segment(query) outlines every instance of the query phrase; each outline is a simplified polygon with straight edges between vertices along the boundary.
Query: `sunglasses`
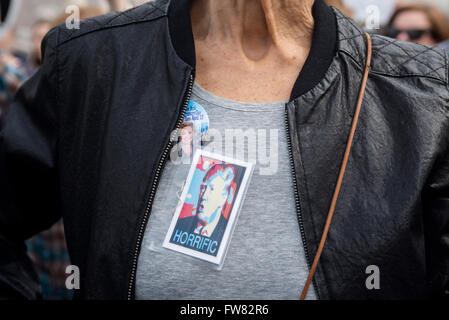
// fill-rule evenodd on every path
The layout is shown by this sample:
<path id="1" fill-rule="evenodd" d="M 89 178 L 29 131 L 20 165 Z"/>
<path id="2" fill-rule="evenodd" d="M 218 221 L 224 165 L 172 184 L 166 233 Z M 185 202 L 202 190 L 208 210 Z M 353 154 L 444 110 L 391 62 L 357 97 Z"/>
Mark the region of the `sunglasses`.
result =
<path id="1" fill-rule="evenodd" d="M 410 40 L 417 40 L 419 39 L 426 34 L 433 34 L 432 30 L 422 30 L 418 29 L 402 30 L 390 27 L 386 29 L 385 34 L 387 37 L 396 38 L 399 34 L 403 32 L 407 33 L 408 36 Z"/>

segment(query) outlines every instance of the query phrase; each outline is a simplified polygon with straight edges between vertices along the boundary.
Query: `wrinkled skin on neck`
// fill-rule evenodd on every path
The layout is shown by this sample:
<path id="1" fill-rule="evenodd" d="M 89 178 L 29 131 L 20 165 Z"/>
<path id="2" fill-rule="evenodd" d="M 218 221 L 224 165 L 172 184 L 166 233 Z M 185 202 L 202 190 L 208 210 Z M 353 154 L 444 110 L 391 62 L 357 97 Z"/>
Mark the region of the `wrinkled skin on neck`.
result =
<path id="1" fill-rule="evenodd" d="M 258 102 L 278 101 L 287 99 L 294 82 L 304 63 L 310 50 L 314 23 L 312 12 L 313 0 L 193 0 L 191 7 L 191 18 L 197 56 L 197 82 L 204 87 L 219 96 L 239 101 Z M 223 78 L 234 81 L 234 85 L 226 84 Z M 266 83 L 272 83 L 268 88 Z"/>

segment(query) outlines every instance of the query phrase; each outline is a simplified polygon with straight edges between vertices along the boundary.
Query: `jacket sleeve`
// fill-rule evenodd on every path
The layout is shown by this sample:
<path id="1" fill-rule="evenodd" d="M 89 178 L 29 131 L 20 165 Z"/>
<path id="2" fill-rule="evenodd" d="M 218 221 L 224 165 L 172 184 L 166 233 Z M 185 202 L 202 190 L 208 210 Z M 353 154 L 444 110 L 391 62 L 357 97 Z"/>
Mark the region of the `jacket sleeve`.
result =
<path id="1" fill-rule="evenodd" d="M 443 135 L 440 143 L 439 154 L 436 160 L 423 195 L 426 254 L 428 279 L 430 283 L 433 298 L 440 298 L 449 299 L 449 98 L 447 98 L 446 105 L 446 112 L 443 120 L 444 124 L 442 131 Z"/>
<path id="2" fill-rule="evenodd" d="M 58 92 L 57 39 L 58 29 L 53 29 L 45 36 L 42 46 L 43 64 L 39 71 L 20 88 L 2 126 L 0 137 L 0 298 L 19 298 L 35 299 L 40 297 L 40 286 L 32 264 L 27 255 L 24 241 L 33 235 L 48 228 L 60 218 L 59 204 L 58 177 L 56 161 L 57 157 L 58 131 Z"/>

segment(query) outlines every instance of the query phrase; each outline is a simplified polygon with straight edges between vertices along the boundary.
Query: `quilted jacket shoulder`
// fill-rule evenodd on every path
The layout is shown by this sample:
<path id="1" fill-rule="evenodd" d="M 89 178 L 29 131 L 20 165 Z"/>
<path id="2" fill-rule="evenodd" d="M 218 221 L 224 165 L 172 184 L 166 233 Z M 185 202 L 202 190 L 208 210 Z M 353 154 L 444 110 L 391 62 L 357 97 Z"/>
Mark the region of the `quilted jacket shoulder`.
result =
<path id="1" fill-rule="evenodd" d="M 58 32 L 59 35 L 57 41 L 57 45 L 61 45 L 73 39 L 98 31 L 111 28 L 115 28 L 131 24 L 151 21 L 167 15 L 169 0 L 157 0 L 155 1 L 151 1 L 139 6 L 120 12 L 114 12 L 82 20 L 81 20 L 79 28 L 73 29 L 69 29 L 63 24 L 55 28 Z"/>
<path id="2" fill-rule="evenodd" d="M 373 56 L 371 66 L 371 71 L 376 73 L 394 77 L 423 77 L 432 78 L 448 85 L 448 56 L 444 49 L 401 41 L 378 35 L 372 35 Z M 366 48 L 364 32 L 359 26 L 334 8 L 336 14 L 338 23 L 339 51 L 348 55 L 362 67 L 364 64 L 365 53 L 361 54 L 362 48 Z"/>

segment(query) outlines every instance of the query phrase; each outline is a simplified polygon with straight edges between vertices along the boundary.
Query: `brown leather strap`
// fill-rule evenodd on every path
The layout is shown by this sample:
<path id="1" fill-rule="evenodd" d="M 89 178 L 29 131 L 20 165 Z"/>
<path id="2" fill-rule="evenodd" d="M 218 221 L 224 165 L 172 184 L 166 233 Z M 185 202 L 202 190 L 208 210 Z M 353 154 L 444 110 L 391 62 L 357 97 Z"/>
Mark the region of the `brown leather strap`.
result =
<path id="1" fill-rule="evenodd" d="M 319 246 L 312 265 L 305 285 L 302 292 L 300 299 L 304 300 L 317 267 L 328 233 L 336 205 L 342 183 L 351 149 L 354 136 L 356 130 L 362 104 L 371 63 L 372 47 L 371 39 L 368 33 L 365 33 L 367 40 L 367 52 L 366 63 L 356 108 L 352 123 L 352 124 L 345 151 L 338 178 L 329 210 L 327 218 Z"/>

